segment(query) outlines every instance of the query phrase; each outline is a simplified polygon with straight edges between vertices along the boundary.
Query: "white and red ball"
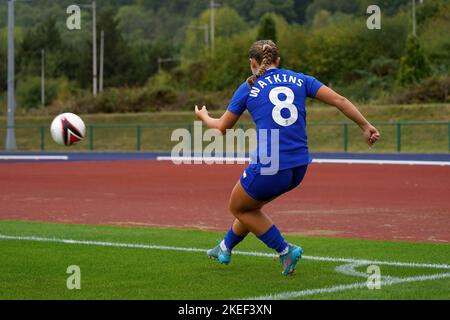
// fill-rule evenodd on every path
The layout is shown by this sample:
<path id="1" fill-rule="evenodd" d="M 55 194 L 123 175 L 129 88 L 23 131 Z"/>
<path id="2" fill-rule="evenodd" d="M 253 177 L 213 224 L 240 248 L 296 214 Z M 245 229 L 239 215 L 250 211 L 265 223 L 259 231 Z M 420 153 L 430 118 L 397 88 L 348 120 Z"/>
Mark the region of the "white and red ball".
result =
<path id="1" fill-rule="evenodd" d="M 58 115 L 53 121 L 51 125 L 51 135 L 54 141 L 58 144 L 63 145 L 70 146 L 84 139 L 86 131 L 86 127 L 82 119 L 78 116 L 72 113 L 63 113 L 65 114 Z"/>

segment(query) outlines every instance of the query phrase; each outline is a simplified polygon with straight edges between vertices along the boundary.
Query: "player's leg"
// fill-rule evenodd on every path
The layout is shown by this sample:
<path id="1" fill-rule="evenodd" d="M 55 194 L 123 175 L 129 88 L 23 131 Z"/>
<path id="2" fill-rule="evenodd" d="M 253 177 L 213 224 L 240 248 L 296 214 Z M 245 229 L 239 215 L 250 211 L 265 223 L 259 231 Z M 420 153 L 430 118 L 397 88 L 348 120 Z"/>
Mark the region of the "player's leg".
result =
<path id="1" fill-rule="evenodd" d="M 264 233 L 274 224 L 270 217 L 269 217 L 261 211 L 264 205 L 270 202 L 270 200 L 264 201 L 259 201 L 249 196 L 242 186 L 240 181 L 235 186 L 232 192 L 229 203 L 229 210 L 235 217 L 238 222 L 236 222 L 236 226 L 243 226 L 240 228 L 245 228 L 257 236 Z"/>
<path id="2" fill-rule="evenodd" d="M 240 223 L 255 235 L 270 248 L 276 251 L 280 254 L 280 260 L 283 266 L 283 274 L 287 275 L 293 272 L 298 261 L 303 253 L 302 248 L 287 243 L 276 226 L 268 216 L 261 211 L 262 207 L 280 195 L 293 189 L 301 183 L 306 173 L 307 166 L 282 171 L 273 176 L 267 176 L 255 175 L 253 178 L 250 171 L 250 182 L 241 180 L 234 188 L 230 201 L 230 210 Z M 260 201 L 255 199 L 261 199 Z"/>
<path id="3" fill-rule="evenodd" d="M 280 255 L 280 259 L 284 268 L 283 274 L 289 274 L 293 271 L 298 260 L 303 252 L 301 248 L 291 245 L 286 242 L 278 229 L 271 219 L 261 211 L 262 207 L 280 195 L 292 189 L 300 183 L 303 178 L 304 174 L 300 177 L 297 170 L 285 170 L 279 173 L 275 176 L 261 176 L 256 174 L 249 167 L 243 176 L 233 190 L 230 200 L 230 210 L 236 218 L 225 238 L 217 247 L 207 252 L 209 256 L 218 259 L 221 263 L 228 264 L 231 259 L 231 250 L 239 243 L 240 243 L 249 232 L 253 233 L 270 248 L 276 250 Z M 257 200 L 254 198 L 267 200 Z M 245 184 L 245 190 L 242 184 Z"/>
<path id="4" fill-rule="evenodd" d="M 263 206 L 287 190 L 291 184 L 292 174 L 290 171 L 285 171 L 274 176 L 261 177 L 256 171 L 249 167 L 241 180 L 235 186 L 230 197 L 229 208 L 231 213 L 237 218 L 223 240 L 217 247 L 207 252 L 210 257 L 218 259 L 220 263 L 228 264 L 231 259 L 231 252 L 234 247 L 244 239 L 248 232 L 252 232 L 271 249 L 275 250 L 281 254 L 286 254 L 289 250 L 289 244 L 285 241 L 280 232 L 271 219 L 265 214 L 261 210 Z M 267 200 L 258 200 L 254 198 L 262 198 Z M 246 186 L 246 191 L 242 185 Z"/>
<path id="5" fill-rule="evenodd" d="M 232 229 L 233 233 L 241 237 L 244 237 L 250 233 L 250 229 L 249 231 L 248 228 L 237 219 L 236 218 L 233 222 L 231 229 Z"/>
<path id="6" fill-rule="evenodd" d="M 266 202 L 260 202 L 248 196 L 244 189 L 241 186 L 239 181 L 232 191 L 229 206 L 231 212 L 236 218 L 222 241 L 214 248 L 207 252 L 208 256 L 217 260 L 224 265 L 230 263 L 232 250 L 251 232 L 257 235 L 262 233 L 273 225 L 273 223 L 270 218 L 260 211 Z M 238 212 L 242 212 L 241 211 L 246 213 L 246 215 L 241 217 Z M 239 219 L 242 218 L 244 222 Z"/>

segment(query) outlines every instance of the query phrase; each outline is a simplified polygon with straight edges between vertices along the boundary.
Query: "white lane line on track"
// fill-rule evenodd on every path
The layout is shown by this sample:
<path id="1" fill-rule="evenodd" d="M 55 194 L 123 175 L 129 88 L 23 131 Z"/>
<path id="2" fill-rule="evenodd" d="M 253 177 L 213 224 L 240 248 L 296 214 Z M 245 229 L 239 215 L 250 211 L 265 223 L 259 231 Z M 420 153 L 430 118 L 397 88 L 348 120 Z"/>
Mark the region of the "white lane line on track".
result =
<path id="1" fill-rule="evenodd" d="M 8 240 L 27 241 L 81 245 L 87 245 L 109 247 L 130 248 L 177 251 L 205 253 L 207 249 L 155 245 L 94 241 L 51 238 L 32 236 L 13 236 L 0 234 L 0 240 Z M 387 265 L 405 267 L 442 269 L 450 270 L 450 265 L 446 264 L 436 264 L 407 262 L 385 261 L 345 258 L 307 256 L 303 256 L 302 259 L 309 260 L 331 262 L 342 262 L 356 266 L 376 264 L 377 265 Z M 368 285 L 365 281 L 352 284 L 313 289 L 309 289 L 300 291 L 286 292 L 255 297 L 246 298 L 246 300 L 280 300 L 296 298 L 319 294 L 337 292 L 364 288 Z M 404 278 L 385 277 L 381 282 L 382 285 L 387 286 L 403 283 L 407 283 L 427 281 L 450 278 L 450 273 L 441 273 L 438 274 Z M 276 258 L 278 256 L 274 254 L 255 252 L 234 251 L 233 254 L 262 257 Z"/>
<path id="2" fill-rule="evenodd" d="M 450 161 L 418 161 L 406 160 L 376 160 L 354 159 L 321 159 L 313 159 L 313 163 L 320 164 L 363 164 L 386 165 L 406 165 L 431 166 L 450 166 Z M 188 164 L 193 162 L 222 164 L 225 163 L 238 163 L 249 162 L 251 158 L 233 157 L 181 157 L 159 156 L 156 161 L 173 161 L 178 163 L 182 162 Z"/>
<path id="3" fill-rule="evenodd" d="M 312 163 L 325 164 L 367 164 L 390 165 L 409 165 L 432 166 L 450 166 L 450 162 L 444 161 L 424 161 L 416 160 L 418 161 L 406 160 L 376 160 L 354 159 L 314 159 Z"/>
<path id="4" fill-rule="evenodd" d="M 33 161 L 39 161 L 43 160 L 47 161 L 49 160 L 64 161 L 68 161 L 70 157 L 66 156 L 46 156 L 32 155 L 28 156 L 16 155 L 0 155 L 0 160 L 8 161 L 12 160 L 23 161 L 28 161 L 32 160 Z"/>

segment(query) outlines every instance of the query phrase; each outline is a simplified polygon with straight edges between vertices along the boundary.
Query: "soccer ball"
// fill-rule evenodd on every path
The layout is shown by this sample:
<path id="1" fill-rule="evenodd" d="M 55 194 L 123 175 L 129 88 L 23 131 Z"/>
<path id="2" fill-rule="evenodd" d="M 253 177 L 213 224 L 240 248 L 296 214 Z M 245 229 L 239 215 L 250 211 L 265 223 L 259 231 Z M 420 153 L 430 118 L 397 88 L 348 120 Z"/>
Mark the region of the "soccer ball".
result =
<path id="1" fill-rule="evenodd" d="M 65 114 L 58 115 L 53 121 L 51 125 L 51 135 L 54 141 L 58 144 L 63 145 L 70 146 L 80 141 L 85 137 L 86 129 L 85 125 L 82 119 L 78 116 L 72 113 L 63 113 Z"/>

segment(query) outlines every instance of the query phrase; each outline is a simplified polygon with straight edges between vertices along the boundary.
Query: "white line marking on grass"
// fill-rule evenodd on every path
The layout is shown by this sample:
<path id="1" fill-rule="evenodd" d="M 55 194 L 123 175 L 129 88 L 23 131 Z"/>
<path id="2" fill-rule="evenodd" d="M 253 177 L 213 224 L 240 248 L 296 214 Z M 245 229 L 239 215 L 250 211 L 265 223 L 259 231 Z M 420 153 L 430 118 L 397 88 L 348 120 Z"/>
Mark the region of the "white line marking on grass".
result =
<path id="1" fill-rule="evenodd" d="M 147 249 L 173 251 L 196 252 L 206 253 L 206 249 L 155 245 L 93 241 L 51 238 L 32 236 L 13 236 L 0 234 L 0 240 L 11 240 L 69 244 L 78 245 L 85 245 L 109 247 L 128 248 Z M 347 265 L 337 267 L 336 271 L 342 273 L 355 276 L 362 276 L 362 274 L 353 269 L 358 266 L 375 264 L 378 265 L 385 265 L 405 267 L 442 269 L 450 270 L 450 265 L 444 264 L 435 264 L 406 262 L 384 261 L 344 258 L 308 256 L 301 257 L 306 260 L 347 263 Z M 280 293 L 248 298 L 245 300 L 280 300 L 296 298 L 325 293 L 331 293 L 364 288 L 368 285 L 365 281 L 352 284 L 290 292 Z M 450 273 L 439 273 L 441 274 L 428 275 L 404 278 L 386 277 L 381 281 L 381 285 L 388 286 L 396 284 L 427 281 L 450 278 Z M 249 256 L 277 258 L 279 255 L 257 252 L 234 251 L 233 254 Z"/>
<path id="2" fill-rule="evenodd" d="M 388 165 L 408 165 L 431 166 L 450 166 L 450 161 L 424 161 L 416 160 L 418 161 L 408 160 L 380 160 L 358 159 L 313 159 L 313 163 L 322 164 L 365 164 Z M 236 162 L 241 163 L 246 162 L 250 162 L 250 158 L 240 157 L 181 157 L 159 156 L 156 161 L 172 161 L 188 163 L 197 162 L 214 162 L 218 164 L 229 163 L 234 163 Z"/>
<path id="3" fill-rule="evenodd" d="M 335 271 L 338 273 L 357 277 L 368 278 L 368 274 L 364 272 L 357 271 L 355 268 L 369 265 L 365 263 L 357 262 L 359 263 L 353 263 L 336 266 Z M 389 276 L 383 276 L 379 276 L 383 279 L 388 280 L 401 279 L 401 278 Z"/>
<path id="4" fill-rule="evenodd" d="M 0 233 L 0 239 L 7 240 L 32 241 L 39 242 L 46 242 L 70 244 L 99 246 L 132 248 L 160 250 L 175 251 L 198 252 L 206 253 L 207 249 L 155 245 L 127 243 L 107 242 L 99 241 L 79 240 L 69 239 L 51 238 L 32 236 L 19 236 L 1 235 Z M 424 263 L 404 262 L 369 260 L 349 258 L 323 257 L 303 255 L 302 259 L 315 261 L 338 262 L 342 262 L 351 264 L 372 265 L 370 264 L 381 265 L 385 265 L 407 267 L 426 268 L 439 269 L 450 269 L 450 265 L 446 264 L 430 264 Z M 239 255 L 274 258 L 278 258 L 278 255 L 269 253 L 236 251 L 233 251 L 233 254 Z"/>
<path id="5" fill-rule="evenodd" d="M 110 247 L 133 248 L 147 249 L 164 250 L 177 251 L 200 252 L 206 252 L 206 249 L 192 248 L 165 246 L 153 245 L 135 244 L 121 243 L 105 242 L 93 241 L 77 240 L 67 239 L 47 238 L 31 236 L 27 237 L 12 236 L 4 235 L 0 235 L 0 239 L 8 240 L 31 241 L 40 242 L 61 243 L 65 244 L 86 245 L 99 246 Z"/>
<path id="6" fill-rule="evenodd" d="M 37 161 L 46 160 L 50 160 L 65 161 L 69 160 L 69 156 L 41 156 L 35 155 L 31 156 L 13 155 L 8 155 L 4 156 L 0 156 L 0 160 L 5 160 L 3 161 L 11 160 L 30 161 L 30 160 Z"/>
<path id="7" fill-rule="evenodd" d="M 303 256 L 303 258 L 308 260 L 323 261 L 337 262 L 352 263 L 356 263 L 364 265 L 384 265 L 395 266 L 406 267 L 425 268 L 446 269 L 450 269 L 450 265 L 444 264 L 431 264 L 423 263 L 405 262 L 385 261 L 373 260 L 369 260 L 349 258 L 322 257 L 312 256 Z"/>
<path id="8" fill-rule="evenodd" d="M 359 282 L 354 284 L 346 285 L 342 285 L 330 287 L 303 290 L 301 291 L 285 292 L 277 294 L 271 294 L 262 296 L 246 298 L 245 300 L 284 300 L 314 295 L 328 293 L 332 293 L 345 291 L 359 289 L 367 288 L 367 282 Z M 450 273 L 443 273 L 439 274 L 404 278 L 397 278 L 386 280 L 382 280 L 381 283 L 382 286 L 390 286 L 395 284 L 408 283 L 420 282 L 436 280 L 450 278 Z"/>

